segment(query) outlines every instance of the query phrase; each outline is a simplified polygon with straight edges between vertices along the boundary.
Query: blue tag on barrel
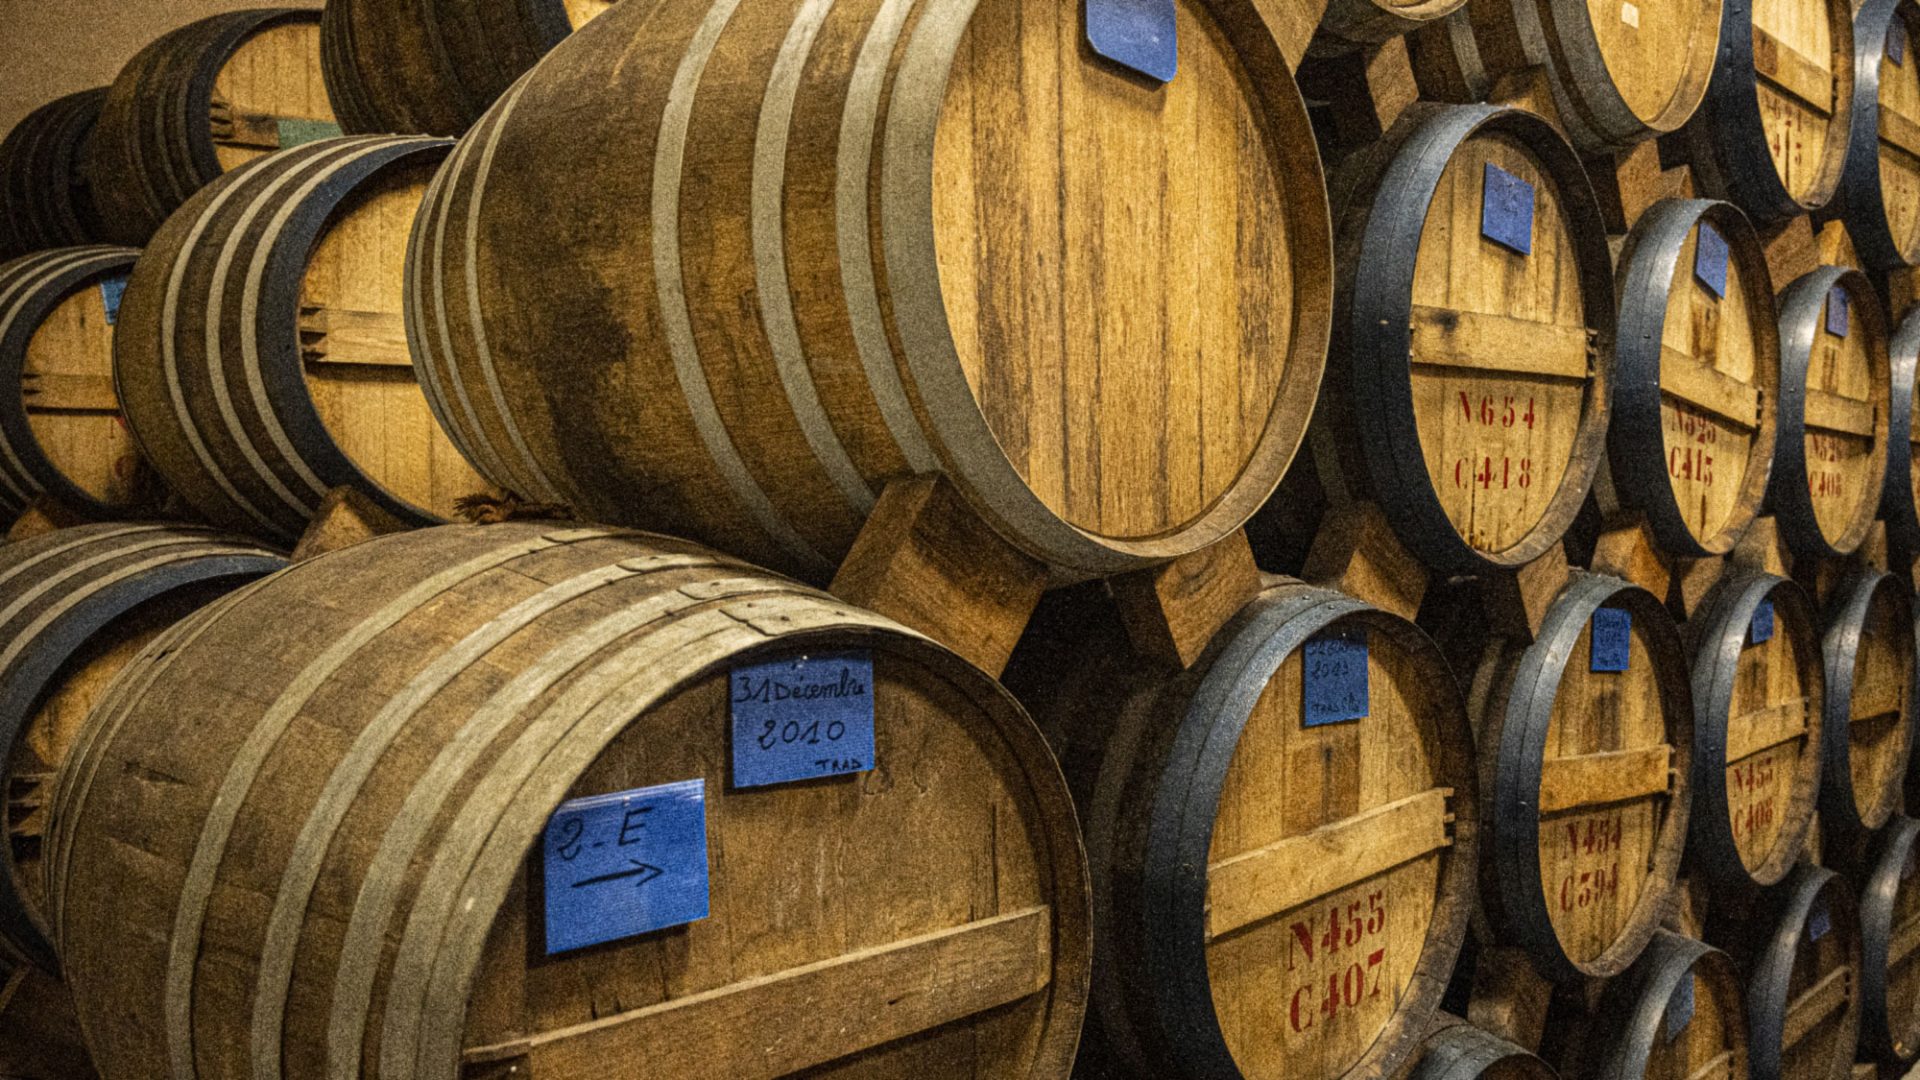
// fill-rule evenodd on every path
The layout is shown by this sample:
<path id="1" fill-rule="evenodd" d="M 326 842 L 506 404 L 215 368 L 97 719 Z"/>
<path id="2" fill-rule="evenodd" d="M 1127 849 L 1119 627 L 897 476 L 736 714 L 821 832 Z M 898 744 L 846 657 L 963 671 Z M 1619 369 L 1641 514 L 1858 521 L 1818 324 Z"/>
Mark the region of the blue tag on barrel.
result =
<path id="1" fill-rule="evenodd" d="M 551 815 L 543 839 L 543 863 L 546 952 L 551 955 L 704 919 L 710 913 L 704 781 L 698 779 L 567 801 Z"/>
<path id="2" fill-rule="evenodd" d="M 1692 972 L 1683 975 L 1669 1002 L 1665 1018 L 1666 1036 L 1669 1042 L 1674 1041 L 1689 1025 L 1695 1013 L 1695 993 Z"/>
<path id="3" fill-rule="evenodd" d="M 278 145 L 280 149 L 287 149 L 328 138 L 340 137 L 344 132 L 337 122 L 296 118 L 278 119 L 276 123 Z"/>
<path id="4" fill-rule="evenodd" d="M 1756 607 L 1751 620 L 1749 637 L 1752 644 L 1759 644 L 1770 640 L 1774 633 L 1774 606 L 1770 599 L 1762 599 Z"/>
<path id="5" fill-rule="evenodd" d="M 1530 254 L 1535 194 L 1533 184 L 1489 162 L 1484 167 L 1481 231 L 1485 237 L 1523 255 Z"/>
<path id="6" fill-rule="evenodd" d="M 746 788 L 866 771 L 875 766 L 873 666 L 869 651 L 848 651 L 787 658 L 737 667 L 731 673 L 733 781 L 736 787 Z"/>
<path id="7" fill-rule="evenodd" d="M 1844 287 L 1836 285 L 1830 291 L 1827 307 L 1826 324 L 1827 331 L 1835 336 L 1843 338 L 1849 334 L 1850 314 L 1850 297 Z"/>
<path id="8" fill-rule="evenodd" d="M 1814 905 L 1809 914 L 1807 921 L 1808 941 L 1817 942 L 1831 930 L 1831 916 L 1824 898 L 1816 898 Z"/>
<path id="9" fill-rule="evenodd" d="M 1728 248 L 1725 238 L 1711 225 L 1703 221 L 1699 226 L 1696 246 L 1695 277 L 1717 297 L 1725 296 L 1728 261 Z"/>
<path id="10" fill-rule="evenodd" d="M 1177 23 L 1174 0 L 1086 0 L 1085 11 L 1088 41 L 1097 54 L 1161 83 L 1171 82 L 1177 73 L 1178 61 Z"/>
<path id="11" fill-rule="evenodd" d="M 1623 672 L 1628 670 L 1630 657 L 1631 613 L 1623 609 L 1603 607 L 1595 611 L 1592 621 L 1590 639 L 1590 670 L 1594 672 Z"/>
<path id="12" fill-rule="evenodd" d="M 1303 646 L 1303 726 L 1312 727 L 1363 719 L 1369 712 L 1368 644 L 1364 631 L 1353 631 L 1311 639 Z"/>
<path id="13" fill-rule="evenodd" d="M 1899 18 L 1894 18 L 1889 26 L 1885 44 L 1885 54 L 1888 61 L 1896 66 L 1903 66 L 1904 56 L 1907 35 L 1905 27 Z"/>
<path id="14" fill-rule="evenodd" d="M 107 325 L 111 326 L 116 324 L 119 311 L 128 281 L 128 277 L 123 275 L 103 279 L 99 284 Z"/>

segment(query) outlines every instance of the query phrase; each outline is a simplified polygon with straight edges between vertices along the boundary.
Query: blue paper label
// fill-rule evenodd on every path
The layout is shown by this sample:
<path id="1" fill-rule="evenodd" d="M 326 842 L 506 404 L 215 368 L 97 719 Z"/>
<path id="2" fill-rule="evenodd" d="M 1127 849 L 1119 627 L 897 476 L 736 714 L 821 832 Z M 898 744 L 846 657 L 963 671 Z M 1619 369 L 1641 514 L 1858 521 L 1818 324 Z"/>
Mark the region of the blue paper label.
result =
<path id="1" fill-rule="evenodd" d="M 1364 631 L 1353 631 L 1311 639 L 1303 646 L 1303 726 L 1311 727 L 1363 719 L 1369 712 L 1368 644 Z"/>
<path id="2" fill-rule="evenodd" d="M 1704 221 L 1698 226 L 1694 272 L 1697 279 L 1717 297 L 1724 297 L 1725 293 L 1728 264 L 1728 248 L 1725 238 L 1710 224 Z"/>
<path id="3" fill-rule="evenodd" d="M 104 279 L 99 283 L 106 321 L 109 326 L 115 325 L 128 280 L 126 274 Z"/>
<path id="4" fill-rule="evenodd" d="M 1770 640 L 1774 633 L 1774 607 L 1771 599 L 1762 599 L 1756 607 L 1751 620 L 1749 637 L 1752 644 L 1759 644 Z"/>
<path id="5" fill-rule="evenodd" d="M 1590 670 L 1594 672 L 1623 672 L 1628 670 L 1631 652 L 1630 646 L 1631 614 L 1623 609 L 1602 607 L 1595 611 L 1592 622 L 1590 639 L 1591 645 Z"/>
<path id="6" fill-rule="evenodd" d="M 1850 297 L 1843 286 L 1835 286 L 1831 289 L 1827 306 L 1826 325 L 1827 331 L 1835 336 L 1845 338 L 1849 332 Z"/>
<path id="7" fill-rule="evenodd" d="M 1903 65 L 1907 33 L 1901 19 L 1895 18 L 1891 23 L 1888 29 L 1885 46 L 1885 53 L 1887 60 L 1896 66 Z"/>
<path id="8" fill-rule="evenodd" d="M 1689 1025 L 1695 1013 L 1695 992 L 1693 975 L 1689 971 L 1681 979 L 1668 1003 L 1665 1019 L 1666 1034 L 1669 1042 L 1675 1040 Z"/>
<path id="9" fill-rule="evenodd" d="M 794 657 L 737 667 L 732 671 L 733 777 L 735 786 L 744 788 L 867 771 L 875 766 L 873 668 L 870 652 L 854 651 Z"/>
<path id="10" fill-rule="evenodd" d="M 1817 898 L 1808 916 L 1807 925 L 1808 938 L 1810 942 L 1817 942 L 1831 930 L 1830 914 L 1824 898 Z"/>
<path id="11" fill-rule="evenodd" d="M 287 149 L 328 138 L 339 137 L 344 131 L 337 122 L 294 118 L 290 119 L 279 119 L 276 124 L 279 149 Z"/>
<path id="12" fill-rule="evenodd" d="M 697 779 L 564 802 L 553 814 L 544 833 L 543 854 L 546 952 L 550 955 L 705 919 L 710 911 L 704 781 Z"/>
<path id="13" fill-rule="evenodd" d="M 1162 83 L 1170 82 L 1176 76 L 1178 64 L 1177 24 L 1174 0 L 1086 0 L 1085 10 L 1088 41 L 1097 54 Z"/>
<path id="14" fill-rule="evenodd" d="M 1489 239 L 1523 255 L 1530 254 L 1535 192 L 1533 184 L 1489 162 L 1484 167 L 1482 218 L 1482 233 Z"/>

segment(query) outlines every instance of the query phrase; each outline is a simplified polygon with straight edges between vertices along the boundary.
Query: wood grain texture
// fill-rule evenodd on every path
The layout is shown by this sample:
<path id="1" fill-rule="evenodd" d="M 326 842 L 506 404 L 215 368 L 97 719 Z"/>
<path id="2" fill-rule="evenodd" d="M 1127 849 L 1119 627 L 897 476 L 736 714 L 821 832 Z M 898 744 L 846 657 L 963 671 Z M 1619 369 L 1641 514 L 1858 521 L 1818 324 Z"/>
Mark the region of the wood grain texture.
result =
<path id="1" fill-rule="evenodd" d="M 1913 737 L 1912 699 L 1915 686 L 1915 631 L 1910 591 L 1897 577 L 1881 573 L 1856 571 L 1837 584 L 1828 600 L 1824 644 L 1827 688 L 1824 719 L 1830 738 L 1821 793 L 1822 829 L 1838 855 L 1887 823 L 1902 808 Z"/>
<path id="2" fill-rule="evenodd" d="M 1860 894 L 1862 953 L 1860 1057 L 1891 1071 L 1909 1069 L 1920 1052 L 1920 966 L 1915 962 L 1920 951 L 1920 885 L 1914 878 L 1916 837 L 1920 837 L 1920 824 L 1903 815 L 1887 828 L 1872 863 L 1863 878 Z"/>
<path id="3" fill-rule="evenodd" d="M 1758 907 L 1745 913 L 1728 912 L 1710 920 L 1707 937 L 1733 955 L 1745 974 L 1755 1075 L 1840 1078 L 1850 1076 L 1860 1021 L 1861 934 L 1855 893 L 1844 878 L 1811 865 L 1803 865 Z"/>
<path id="4" fill-rule="evenodd" d="M 1067 793 L 1038 733 L 1009 695 L 948 652 L 890 622 L 688 543 L 615 530 L 515 523 L 434 528 L 375 539 L 302 562 L 177 626 L 126 668 L 62 777 L 52 815 L 49 883 L 67 971 L 105 1071 L 233 1076 L 500 1075 L 545 1060 L 542 1076 L 602 1076 L 606 1060 L 564 1054 L 577 1029 L 674 1032 L 646 1048 L 664 1075 L 769 1076 L 819 1061 L 822 1076 L 1059 1076 L 1066 1070 L 1086 993 L 1089 923 L 1085 868 Z M 561 800 L 703 778 L 711 893 L 707 919 L 582 950 L 547 956 L 537 895 L 540 835 Z M 803 783 L 739 789 L 729 782 L 731 668 L 801 651 L 871 650 L 877 765 L 869 772 Z M 875 1038 L 836 1028 L 788 1042 L 786 1020 L 807 1015 L 807 992 L 841 962 L 870 1007 L 849 1007 Z M 964 951 L 939 966 L 950 993 L 922 996 L 943 940 Z M 1012 956 L 1026 956 L 1019 981 L 1003 979 Z M 191 749 L 171 733 L 184 722 L 197 731 Z"/>
<path id="5" fill-rule="evenodd" d="M 1202 547 L 1236 529 L 1271 491 L 1301 438 L 1322 364 L 1330 294 L 1322 186 L 1304 112 L 1269 30 L 1247 10 L 1179 2 L 1180 73 L 1167 85 L 1147 83 L 1092 55 L 1051 0 L 995 0 L 974 4 L 642 1 L 617 5 L 561 44 L 473 128 L 430 193 L 414 249 L 408 327 L 444 424 L 485 476 L 508 489 L 598 518 L 666 527 L 819 581 L 832 573 L 889 478 L 939 471 L 1014 544 L 1068 578 L 1130 569 Z M 537 208 L 558 198 L 582 209 L 562 222 Z M 610 130 L 632 151 L 608 157 Z M 556 120 L 596 110 L 594 126 Z"/>
<path id="6" fill-rule="evenodd" d="M 1666 930 L 1657 931 L 1641 959 L 1620 978 L 1607 983 L 1590 1012 L 1565 999 L 1556 1001 L 1555 1029 L 1548 1037 L 1553 1049 L 1542 1048 L 1569 1080 L 1595 1080 L 1610 1076 L 1641 1076 L 1653 1080 L 1745 1080 L 1750 1074 L 1748 1026 L 1741 975 L 1725 953 Z"/>

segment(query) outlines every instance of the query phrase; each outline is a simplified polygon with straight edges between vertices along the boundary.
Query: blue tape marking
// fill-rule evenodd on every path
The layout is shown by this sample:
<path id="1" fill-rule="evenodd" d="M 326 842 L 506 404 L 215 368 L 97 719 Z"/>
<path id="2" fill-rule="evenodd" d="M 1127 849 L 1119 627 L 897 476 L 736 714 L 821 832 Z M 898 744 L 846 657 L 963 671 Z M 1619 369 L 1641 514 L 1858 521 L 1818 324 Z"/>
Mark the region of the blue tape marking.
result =
<path id="1" fill-rule="evenodd" d="M 1303 726 L 1311 727 L 1362 719 L 1369 714 L 1368 641 L 1362 631 L 1341 635 L 1329 635 L 1308 640 L 1303 648 Z"/>
<path id="2" fill-rule="evenodd" d="M 99 283 L 106 321 L 109 326 L 115 325 L 128 281 L 126 274 L 104 279 Z"/>
<path id="3" fill-rule="evenodd" d="M 1749 636 L 1751 644 L 1759 644 L 1770 640 L 1774 633 L 1775 614 L 1773 602 L 1769 599 L 1763 599 L 1756 608 L 1751 619 Z"/>
<path id="4" fill-rule="evenodd" d="M 1489 239 L 1523 255 L 1530 254 L 1535 194 L 1533 184 L 1489 162 L 1484 167 L 1481 232 Z"/>
<path id="5" fill-rule="evenodd" d="M 1885 53 L 1887 60 L 1896 66 L 1903 66 L 1907 34 L 1901 19 L 1895 18 L 1889 26 L 1885 45 Z"/>
<path id="6" fill-rule="evenodd" d="M 1724 297 L 1725 293 L 1728 264 L 1728 247 L 1725 238 L 1710 224 L 1704 221 L 1699 224 L 1696 246 L 1695 277 L 1718 297 Z"/>
<path id="7" fill-rule="evenodd" d="M 1628 670 L 1631 652 L 1630 645 L 1631 613 L 1625 609 L 1602 607 L 1595 611 L 1592 622 L 1590 638 L 1591 647 L 1590 670 L 1594 672 L 1623 672 Z"/>
<path id="8" fill-rule="evenodd" d="M 543 863 L 546 952 L 550 955 L 704 919 L 710 913 L 704 781 L 697 779 L 564 802 L 550 818 L 543 841 Z"/>
<path id="9" fill-rule="evenodd" d="M 870 652 L 862 650 L 793 657 L 736 667 L 731 673 L 734 786 L 744 788 L 867 771 L 875 766 L 873 666 Z"/>
<path id="10" fill-rule="evenodd" d="M 1850 296 L 1843 286 L 1836 285 L 1831 289 L 1827 306 L 1826 325 L 1827 331 L 1835 336 L 1844 338 L 1848 336 L 1850 320 Z"/>
<path id="11" fill-rule="evenodd" d="M 1826 935 L 1831 929 L 1831 920 L 1826 901 L 1822 898 L 1817 900 L 1814 907 L 1810 910 L 1807 926 L 1808 938 L 1810 942 L 1816 942 Z"/>
<path id="12" fill-rule="evenodd" d="M 1086 30 L 1089 43 L 1098 54 L 1161 83 L 1171 82 L 1178 70 L 1178 45 L 1175 0 L 1085 0 Z"/>
<path id="13" fill-rule="evenodd" d="M 1669 1002 L 1665 1016 L 1667 1038 L 1669 1042 L 1674 1041 L 1689 1025 L 1695 1013 L 1695 995 L 1693 975 L 1690 971 L 1683 975 Z"/>
<path id="14" fill-rule="evenodd" d="M 277 120 L 277 137 L 280 149 L 287 149 L 328 138 L 343 136 L 343 128 L 336 122 L 293 118 Z"/>

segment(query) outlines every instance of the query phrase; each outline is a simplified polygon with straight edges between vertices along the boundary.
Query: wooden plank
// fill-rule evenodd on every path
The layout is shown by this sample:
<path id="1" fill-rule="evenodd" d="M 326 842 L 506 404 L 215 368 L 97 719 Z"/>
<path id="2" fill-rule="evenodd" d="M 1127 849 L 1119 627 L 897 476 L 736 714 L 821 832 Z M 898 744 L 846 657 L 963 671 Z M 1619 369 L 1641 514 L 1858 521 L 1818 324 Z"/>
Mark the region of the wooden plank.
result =
<path id="1" fill-rule="evenodd" d="M 1832 73 L 1757 25 L 1752 28 L 1756 71 L 1763 78 L 1824 117 L 1831 116 L 1834 102 L 1834 82 Z"/>
<path id="2" fill-rule="evenodd" d="M 1920 124 L 1903 114 L 1887 107 L 1883 104 L 1879 111 L 1880 122 L 1879 136 L 1882 143 L 1893 147 L 1915 158 L 1920 160 Z"/>
<path id="3" fill-rule="evenodd" d="M 515 1059 L 524 1076 L 599 1076 L 616 1060 L 622 1073 L 639 1076 L 770 1078 L 811 1068 L 1026 997 L 1046 987 L 1051 979 L 1051 908 L 1043 905 L 740 982 L 695 995 L 508 1042 L 464 1051 L 464 1065 Z"/>
<path id="4" fill-rule="evenodd" d="M 379 366 L 412 367 L 412 359 L 406 335 L 404 317 L 398 313 L 360 311 L 337 308 L 302 306 L 299 326 L 304 360 L 310 363 L 353 364 Z"/>
<path id="5" fill-rule="evenodd" d="M 1749 430 L 1757 429 L 1760 413 L 1759 391 L 1754 386 L 1740 381 L 1676 348 L 1662 346 L 1661 391 L 1699 409 Z"/>
<path id="6" fill-rule="evenodd" d="M 1112 580 L 1111 588 L 1132 645 L 1142 656 L 1181 670 L 1192 664 L 1205 650 L 1219 630 L 1262 591 L 1261 573 L 1244 531 L 1239 529 L 1221 541 L 1156 568 L 1121 575 Z"/>
<path id="7" fill-rule="evenodd" d="M 1295 908 L 1449 845 L 1447 800 L 1452 789 L 1433 788 L 1209 866 L 1207 936 L 1211 939 Z"/>
<path id="8" fill-rule="evenodd" d="M 1779 703 L 1732 718 L 1728 725 L 1726 760 L 1731 764 L 1807 734 L 1808 701 L 1803 697 Z"/>
<path id="9" fill-rule="evenodd" d="M 1411 356 L 1417 365 L 1468 368 L 1479 372 L 1586 379 L 1591 371 L 1591 335 L 1585 327 L 1557 325 L 1499 315 L 1416 305 L 1413 310 Z"/>
<path id="10" fill-rule="evenodd" d="M 1821 1023 L 1846 1005 L 1852 989 L 1852 969 L 1850 965 L 1844 965 L 1830 972 L 1789 1004 L 1786 1011 L 1782 1043 L 1783 1049 L 1796 1045 Z"/>
<path id="11" fill-rule="evenodd" d="M 1650 747 L 1548 759 L 1543 762 L 1539 813 L 1548 814 L 1580 807 L 1622 802 L 1662 793 L 1668 789 L 1672 747 L 1664 743 Z"/>
<path id="12" fill-rule="evenodd" d="M 1910 958 L 1920 946 L 1920 918 L 1914 918 L 1893 928 L 1888 945 L 1888 967 L 1892 968 Z"/>
<path id="13" fill-rule="evenodd" d="M 28 408 L 35 412 L 53 411 L 117 413 L 120 408 L 112 377 L 104 374 L 97 375 L 47 373 L 27 373 L 22 375 L 22 393 Z"/>
<path id="14" fill-rule="evenodd" d="M 1806 392 L 1805 423 L 1807 427 L 1871 438 L 1874 434 L 1876 411 L 1872 402 L 1858 400 L 1827 391 L 1809 388 Z"/>
<path id="15" fill-rule="evenodd" d="M 219 144 L 265 150 L 276 150 L 280 148 L 280 138 L 277 118 L 252 113 L 236 112 L 229 103 L 216 99 L 211 106 L 209 118 L 213 140 Z"/>
<path id="16" fill-rule="evenodd" d="M 1721 1052 L 1687 1075 L 1687 1080 L 1709 1080 L 1713 1078 L 1733 1076 L 1733 1051 L 1727 1050 Z"/>

